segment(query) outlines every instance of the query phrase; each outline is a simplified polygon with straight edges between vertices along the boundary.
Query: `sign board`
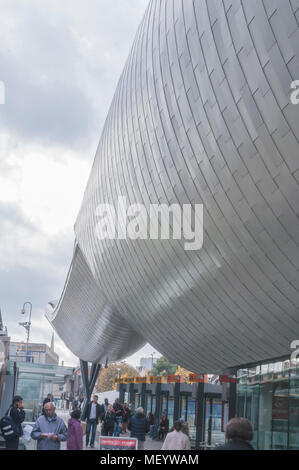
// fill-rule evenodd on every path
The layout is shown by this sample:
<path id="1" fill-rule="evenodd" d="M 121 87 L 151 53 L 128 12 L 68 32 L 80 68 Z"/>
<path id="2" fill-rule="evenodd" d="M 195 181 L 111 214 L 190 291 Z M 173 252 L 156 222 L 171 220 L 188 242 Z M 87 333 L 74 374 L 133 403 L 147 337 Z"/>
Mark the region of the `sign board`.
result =
<path id="1" fill-rule="evenodd" d="M 179 375 L 167 375 L 167 383 L 184 383 L 184 377 Z"/>
<path id="2" fill-rule="evenodd" d="M 136 438 L 132 438 L 112 437 L 100 436 L 99 439 L 99 449 L 102 450 L 137 450 L 138 448 L 138 441 Z"/>
<path id="3" fill-rule="evenodd" d="M 133 377 L 125 377 L 127 378 L 123 378 L 123 383 L 127 383 L 131 384 L 129 383 L 134 383 L 135 378 Z"/>
<path id="4" fill-rule="evenodd" d="M 135 377 L 135 383 L 139 384 L 143 384 L 146 383 L 146 377 Z"/>
<path id="5" fill-rule="evenodd" d="M 219 379 L 220 383 L 237 383 L 237 378 L 234 378 L 227 375 L 219 375 Z"/>
<path id="6" fill-rule="evenodd" d="M 189 374 L 188 381 L 192 383 L 207 383 L 207 376 L 204 374 Z"/>
<path id="7" fill-rule="evenodd" d="M 160 376 L 150 376 L 150 383 L 163 383 L 164 381 L 164 377 Z"/>

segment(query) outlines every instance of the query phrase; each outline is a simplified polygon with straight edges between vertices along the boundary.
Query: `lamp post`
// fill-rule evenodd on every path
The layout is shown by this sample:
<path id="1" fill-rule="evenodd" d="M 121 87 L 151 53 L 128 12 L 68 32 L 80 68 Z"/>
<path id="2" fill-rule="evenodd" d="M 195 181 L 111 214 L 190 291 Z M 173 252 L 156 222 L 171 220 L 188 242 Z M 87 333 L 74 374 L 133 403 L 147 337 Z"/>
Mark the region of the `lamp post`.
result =
<path id="1" fill-rule="evenodd" d="M 150 354 L 152 358 L 152 370 L 153 368 L 153 357 L 155 354 L 155 352 L 153 352 Z"/>
<path id="2" fill-rule="evenodd" d="M 19 323 L 19 325 L 24 327 L 27 332 L 26 350 L 25 357 L 25 362 L 27 362 L 28 350 L 28 346 L 30 334 L 31 320 L 32 307 L 32 303 L 28 301 L 24 303 L 21 312 L 21 314 L 25 314 L 26 313 L 25 306 L 28 304 L 30 307 L 29 317 L 29 321 L 27 322 L 23 322 Z"/>

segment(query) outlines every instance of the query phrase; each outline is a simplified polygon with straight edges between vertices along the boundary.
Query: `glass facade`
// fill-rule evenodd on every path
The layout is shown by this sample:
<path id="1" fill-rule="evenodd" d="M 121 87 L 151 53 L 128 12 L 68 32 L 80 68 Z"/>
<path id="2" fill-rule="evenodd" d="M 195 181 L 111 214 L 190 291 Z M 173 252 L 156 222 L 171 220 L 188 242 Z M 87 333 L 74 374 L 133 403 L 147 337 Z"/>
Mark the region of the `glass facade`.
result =
<path id="1" fill-rule="evenodd" d="M 24 408 L 26 413 L 26 421 L 31 422 L 35 421 L 40 414 L 41 413 L 42 403 L 47 394 L 50 393 L 54 396 L 54 389 L 65 383 L 65 377 L 72 374 L 73 369 L 71 368 L 48 364 L 38 364 L 22 362 L 17 363 L 18 372 L 16 388 L 16 394 L 21 395 L 23 399 Z M 13 368 L 13 361 L 8 361 L 9 369 Z"/>
<path id="2" fill-rule="evenodd" d="M 225 442 L 225 434 L 223 431 L 223 411 L 224 403 L 219 399 L 207 397 L 205 403 L 205 427 L 204 440 L 210 445 L 221 444 Z"/>
<path id="3" fill-rule="evenodd" d="M 174 419 L 174 398 L 169 398 L 168 401 L 168 413 L 169 425 L 169 429 L 171 429 L 173 425 Z"/>
<path id="4" fill-rule="evenodd" d="M 238 372 L 237 401 L 237 410 L 238 416 L 246 417 L 251 421 L 254 431 L 254 436 L 253 445 L 255 449 L 264 450 L 272 450 L 299 449 L 299 364 L 292 368 L 290 366 L 290 361 L 284 361 L 271 364 L 267 364 L 248 369 L 243 369 Z"/>

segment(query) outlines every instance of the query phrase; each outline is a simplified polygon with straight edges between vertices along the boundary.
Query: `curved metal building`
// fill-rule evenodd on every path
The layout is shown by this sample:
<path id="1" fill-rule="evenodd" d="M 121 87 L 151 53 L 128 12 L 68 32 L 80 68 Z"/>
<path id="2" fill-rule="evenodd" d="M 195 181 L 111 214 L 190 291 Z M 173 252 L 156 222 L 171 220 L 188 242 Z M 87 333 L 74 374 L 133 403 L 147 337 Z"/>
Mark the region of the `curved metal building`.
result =
<path id="1" fill-rule="evenodd" d="M 292 104 L 290 97 L 291 82 L 299 78 L 299 5 L 297 0 L 151 0 L 137 34 L 129 57 L 119 82 L 101 137 L 82 205 L 75 225 L 76 243 L 72 265 L 60 301 L 47 315 L 56 331 L 71 351 L 85 361 L 100 362 L 119 360 L 131 354 L 147 342 L 170 359 L 195 372 L 218 372 L 227 368 L 291 354 L 290 341 L 299 338 L 299 184 L 299 105 Z M 204 241 L 201 251 L 184 251 L 184 240 L 99 240 L 96 235 L 98 205 L 102 203 L 116 204 L 120 195 L 126 196 L 128 203 L 153 204 L 204 204 Z"/>

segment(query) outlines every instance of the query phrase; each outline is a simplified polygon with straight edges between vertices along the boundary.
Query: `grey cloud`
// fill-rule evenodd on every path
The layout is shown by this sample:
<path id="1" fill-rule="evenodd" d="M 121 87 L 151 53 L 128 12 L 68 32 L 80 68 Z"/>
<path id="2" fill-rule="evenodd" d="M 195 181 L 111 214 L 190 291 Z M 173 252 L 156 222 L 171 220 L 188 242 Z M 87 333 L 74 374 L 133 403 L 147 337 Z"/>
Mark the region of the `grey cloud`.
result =
<path id="1" fill-rule="evenodd" d="M 67 1 L 63 3 L 53 0 L 22 2 L 18 0 L 3 0 L 1 7 L 0 29 L 5 40 L 0 41 L 0 79 L 4 81 L 6 88 L 6 104 L 0 112 L 0 126 L 13 132 L 22 140 L 38 140 L 47 145 L 55 144 L 79 150 L 81 157 L 92 156 L 120 74 L 136 30 L 136 16 L 140 20 L 147 1 L 143 0 L 118 0 L 112 4 L 106 0 L 99 1 L 91 0 L 84 2 L 80 0 Z"/>

